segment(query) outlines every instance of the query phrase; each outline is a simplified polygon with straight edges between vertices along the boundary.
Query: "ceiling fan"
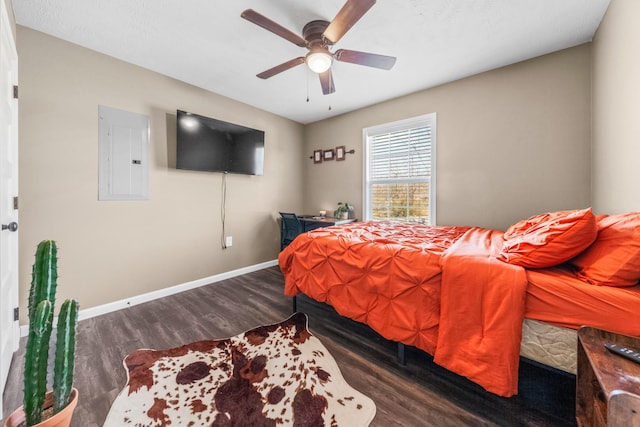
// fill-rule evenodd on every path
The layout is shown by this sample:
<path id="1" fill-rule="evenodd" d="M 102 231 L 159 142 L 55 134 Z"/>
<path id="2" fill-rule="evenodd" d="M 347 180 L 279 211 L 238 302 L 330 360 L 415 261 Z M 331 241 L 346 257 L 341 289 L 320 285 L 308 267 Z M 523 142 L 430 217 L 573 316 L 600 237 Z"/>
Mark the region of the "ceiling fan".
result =
<path id="1" fill-rule="evenodd" d="M 334 60 L 388 70 L 392 68 L 396 61 L 395 57 L 344 49 L 340 49 L 332 53 L 329 48 L 337 43 L 352 26 L 375 4 L 377 0 L 348 0 L 331 22 L 320 20 L 311 21 L 304 26 L 302 32 L 302 37 L 257 12 L 252 9 L 248 9 L 241 13 L 241 17 L 299 46 L 305 47 L 310 51 L 304 56 L 295 58 L 257 74 L 259 78 L 266 79 L 304 63 L 313 71 L 318 73 L 323 93 L 326 95 L 335 92 L 331 66 Z"/>

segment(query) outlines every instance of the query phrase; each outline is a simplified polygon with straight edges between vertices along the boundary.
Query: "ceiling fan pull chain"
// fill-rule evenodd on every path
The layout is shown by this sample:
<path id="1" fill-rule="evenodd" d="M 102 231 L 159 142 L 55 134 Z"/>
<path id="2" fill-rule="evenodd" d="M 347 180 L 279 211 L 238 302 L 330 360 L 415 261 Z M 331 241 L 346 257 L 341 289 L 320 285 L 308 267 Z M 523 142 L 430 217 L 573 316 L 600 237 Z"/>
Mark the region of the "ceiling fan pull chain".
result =
<path id="1" fill-rule="evenodd" d="M 310 99 L 309 96 L 309 70 L 307 70 L 306 75 L 306 84 L 307 96 L 306 100 L 308 104 Z"/>
<path id="2" fill-rule="evenodd" d="M 329 76 L 330 86 L 333 86 L 333 77 L 331 73 Z M 331 104 L 329 104 L 328 109 L 328 111 L 331 111 L 332 109 Z"/>

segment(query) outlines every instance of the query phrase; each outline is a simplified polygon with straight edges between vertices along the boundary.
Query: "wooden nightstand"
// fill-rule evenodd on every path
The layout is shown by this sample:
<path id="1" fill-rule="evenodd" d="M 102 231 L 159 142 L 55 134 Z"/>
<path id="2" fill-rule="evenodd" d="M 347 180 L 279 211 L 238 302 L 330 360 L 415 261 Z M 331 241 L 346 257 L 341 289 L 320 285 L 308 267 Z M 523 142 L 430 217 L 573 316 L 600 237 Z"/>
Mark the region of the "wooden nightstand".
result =
<path id="1" fill-rule="evenodd" d="M 600 426 L 640 427 L 640 365 L 608 351 L 604 348 L 604 343 L 610 342 L 640 351 L 640 338 L 636 338 L 590 327 L 582 327 L 578 332 L 576 398 L 576 416 L 578 425 L 583 427 Z"/>

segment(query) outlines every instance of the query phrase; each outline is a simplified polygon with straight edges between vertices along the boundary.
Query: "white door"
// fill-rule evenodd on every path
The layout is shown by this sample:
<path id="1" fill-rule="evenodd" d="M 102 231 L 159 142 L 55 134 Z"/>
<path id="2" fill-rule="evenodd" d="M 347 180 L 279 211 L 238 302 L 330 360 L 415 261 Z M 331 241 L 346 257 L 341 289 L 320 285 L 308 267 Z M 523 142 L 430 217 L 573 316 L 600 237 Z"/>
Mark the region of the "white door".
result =
<path id="1" fill-rule="evenodd" d="M 18 180 L 18 109 L 17 100 L 14 95 L 14 87 L 17 87 L 17 53 L 4 0 L 0 0 L 1 7 L 0 26 L 0 222 L 3 226 L 0 235 L 0 416 L 2 412 L 2 398 L 13 353 L 17 350 L 19 342 L 19 324 L 14 318 L 14 308 L 18 308 L 18 234 L 17 230 L 18 216 L 17 204 Z"/>

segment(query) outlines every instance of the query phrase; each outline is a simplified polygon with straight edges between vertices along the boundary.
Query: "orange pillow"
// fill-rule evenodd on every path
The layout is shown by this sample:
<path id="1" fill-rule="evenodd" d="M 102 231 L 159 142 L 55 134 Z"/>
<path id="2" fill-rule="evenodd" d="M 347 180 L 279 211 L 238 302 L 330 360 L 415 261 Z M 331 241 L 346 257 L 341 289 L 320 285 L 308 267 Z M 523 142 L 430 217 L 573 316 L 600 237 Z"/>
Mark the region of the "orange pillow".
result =
<path id="1" fill-rule="evenodd" d="M 571 261 L 574 266 L 578 268 L 577 277 L 591 284 L 620 287 L 636 285 L 640 279 L 640 212 L 635 212 L 598 218 L 598 235 L 596 240 L 588 249 Z"/>
<path id="2" fill-rule="evenodd" d="M 595 239 L 597 235 L 596 220 L 590 208 L 581 210 L 573 210 L 542 214 L 518 222 L 510 227 L 504 234 L 504 242 L 498 259 L 513 264 L 529 268 L 544 268 L 558 265 L 571 259 L 586 249 Z"/>

